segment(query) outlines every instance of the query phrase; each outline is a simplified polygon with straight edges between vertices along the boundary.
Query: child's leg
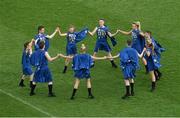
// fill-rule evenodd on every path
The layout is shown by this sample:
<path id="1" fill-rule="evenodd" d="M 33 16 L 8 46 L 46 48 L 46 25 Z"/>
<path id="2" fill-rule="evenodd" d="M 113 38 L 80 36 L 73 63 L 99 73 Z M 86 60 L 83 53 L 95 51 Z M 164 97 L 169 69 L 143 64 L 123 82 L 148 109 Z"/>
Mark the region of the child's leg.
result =
<path id="1" fill-rule="evenodd" d="M 66 58 L 65 60 L 65 64 L 64 68 L 63 73 L 66 73 L 67 69 L 68 66 L 71 60 Z M 72 55 L 67 55 L 70 56 L 74 56 Z"/>
<path id="2" fill-rule="evenodd" d="M 112 65 L 112 67 L 117 68 L 117 65 L 115 64 L 113 59 L 110 59 L 110 61 Z M 108 52 L 108 57 L 112 57 L 112 56 L 111 52 Z"/>
<path id="3" fill-rule="evenodd" d="M 69 59 L 65 59 L 65 65 L 63 71 L 63 73 L 66 73 L 68 65 L 69 65 L 70 60 Z"/>
<path id="4" fill-rule="evenodd" d="M 154 74 L 157 82 L 158 79 L 159 81 L 159 77 L 157 72 L 155 71 L 154 70 Z"/>
<path id="5" fill-rule="evenodd" d="M 134 96 L 134 79 L 131 78 L 129 81 L 130 81 L 131 91 L 131 95 Z"/>
<path id="6" fill-rule="evenodd" d="M 71 98 L 72 99 L 74 99 L 75 94 L 79 86 L 80 82 L 80 80 L 79 79 L 75 79 L 75 82 L 73 92 Z"/>
<path id="7" fill-rule="evenodd" d="M 161 78 L 162 77 L 162 73 L 158 70 L 160 69 L 155 69 L 156 74 L 157 72 L 158 78 Z"/>
<path id="8" fill-rule="evenodd" d="M 152 91 L 154 91 L 156 86 L 156 80 L 155 76 L 154 71 L 150 71 L 151 78 L 152 84 L 151 92 Z"/>
<path id="9" fill-rule="evenodd" d="M 145 67 L 146 73 L 147 75 L 148 73 L 147 61 L 146 60 L 143 56 L 142 61 Z"/>
<path id="10" fill-rule="evenodd" d="M 34 91 L 36 86 L 36 82 L 33 82 L 32 85 L 31 89 L 30 96 L 35 95 Z"/>
<path id="11" fill-rule="evenodd" d="M 25 85 L 24 86 L 25 75 L 23 74 L 20 81 L 19 85 L 20 87 L 24 87 Z"/>
<path id="12" fill-rule="evenodd" d="M 34 73 L 30 75 L 30 87 L 31 89 L 32 85 L 33 81 L 32 83 L 33 79 Z"/>
<path id="13" fill-rule="evenodd" d="M 47 95 L 50 97 L 55 97 L 54 93 L 52 92 L 53 86 L 53 82 L 52 81 L 48 83 L 49 94 Z"/>
<path id="14" fill-rule="evenodd" d="M 129 79 L 126 79 L 124 80 L 126 88 L 126 92 L 124 96 L 123 95 L 122 99 L 126 99 L 129 95 L 130 97 L 130 90 L 129 92 L 130 84 Z"/>
<path id="15" fill-rule="evenodd" d="M 91 87 L 91 80 L 89 79 L 87 79 L 87 83 L 88 93 L 89 98 L 94 98 L 93 94 L 92 96 Z"/>

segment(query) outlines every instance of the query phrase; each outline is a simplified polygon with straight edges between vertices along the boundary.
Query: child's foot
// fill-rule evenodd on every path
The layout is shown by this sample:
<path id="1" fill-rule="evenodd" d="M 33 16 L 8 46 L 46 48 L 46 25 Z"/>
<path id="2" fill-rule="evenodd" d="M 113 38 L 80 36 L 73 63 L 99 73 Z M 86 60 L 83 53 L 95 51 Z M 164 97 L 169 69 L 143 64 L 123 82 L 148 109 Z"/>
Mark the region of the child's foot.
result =
<path id="1" fill-rule="evenodd" d="M 53 93 L 49 93 L 48 96 L 49 97 L 55 97 L 57 96 Z"/>
<path id="2" fill-rule="evenodd" d="M 65 74 L 66 72 L 64 69 L 62 73 Z"/>
<path id="3" fill-rule="evenodd" d="M 25 87 L 25 86 L 22 82 L 21 84 L 20 82 L 19 87 Z"/>
<path id="4" fill-rule="evenodd" d="M 133 92 L 131 92 L 131 96 L 134 96 L 136 94 Z"/>
<path id="5" fill-rule="evenodd" d="M 122 96 L 122 99 L 126 99 L 129 98 L 130 94 L 124 94 L 126 95 Z"/>
<path id="6" fill-rule="evenodd" d="M 33 92 L 31 92 L 30 95 L 31 96 L 35 95 L 35 93 Z"/>
<path id="7" fill-rule="evenodd" d="M 90 99 L 94 99 L 94 96 L 93 95 L 89 95 L 88 98 Z"/>
<path id="8" fill-rule="evenodd" d="M 74 100 L 74 96 L 73 95 L 70 99 L 70 100 Z"/>
<path id="9" fill-rule="evenodd" d="M 117 66 L 114 62 L 112 65 L 113 68 L 117 68 Z"/>
<path id="10" fill-rule="evenodd" d="M 155 90 L 155 88 L 151 88 L 151 90 L 149 91 L 154 92 Z"/>

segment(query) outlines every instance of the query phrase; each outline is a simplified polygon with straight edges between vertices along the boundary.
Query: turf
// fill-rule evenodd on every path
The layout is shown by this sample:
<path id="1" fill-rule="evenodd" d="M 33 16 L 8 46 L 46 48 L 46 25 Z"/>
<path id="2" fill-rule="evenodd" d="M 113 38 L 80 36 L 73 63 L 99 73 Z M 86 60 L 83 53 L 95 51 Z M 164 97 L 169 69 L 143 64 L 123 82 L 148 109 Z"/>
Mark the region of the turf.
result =
<path id="1" fill-rule="evenodd" d="M 46 112 L 51 116 L 115 116 L 172 116 L 180 116 L 180 77 L 178 72 L 180 68 L 180 55 L 179 51 L 180 37 L 179 29 L 180 25 L 179 21 L 180 17 L 180 0 L 85 0 L 28 0 L 0 0 L 0 80 L 1 78 L 0 89 L 12 95 L 25 101 Z M 166 52 L 162 56 L 162 66 L 161 71 L 164 73 L 162 79 L 158 82 L 157 89 L 154 93 L 149 92 L 150 86 L 150 79 L 149 75 L 145 75 L 143 65 L 137 73 L 135 88 L 136 96 L 125 101 L 119 98 L 124 94 L 124 85 L 120 69 L 112 69 L 109 61 L 102 61 L 96 62 L 96 66 L 92 70 L 93 92 L 95 96 L 94 100 L 87 99 L 87 90 L 84 80 L 81 84 L 77 94 L 76 100 L 72 101 L 69 98 L 71 94 L 73 81 L 73 72 L 69 65 L 68 73 L 64 75 L 61 72 L 64 65 L 64 60 L 60 59 L 54 62 L 49 64 L 51 70 L 53 74 L 54 82 L 54 90 L 57 96 L 56 98 L 51 98 L 47 97 L 47 84 L 38 84 L 36 91 L 37 95 L 32 97 L 29 96 L 29 88 L 19 88 L 18 84 L 21 74 L 21 55 L 24 41 L 31 40 L 37 32 L 37 26 L 42 24 L 46 26 L 47 35 L 53 32 L 56 26 L 60 26 L 62 31 L 66 33 L 69 24 L 74 24 L 78 30 L 86 26 L 92 30 L 97 24 L 97 20 L 100 18 L 104 18 L 111 31 L 115 32 L 117 28 L 125 30 L 130 30 L 131 26 L 129 25 L 134 21 L 141 21 L 143 30 L 150 30 L 153 32 L 153 36 L 166 48 Z M 38 111 L 27 105 L 1 92 L 0 93 L 0 116 L 35 116 L 39 117 L 48 115 Z M 53 56 L 60 52 L 65 54 L 65 48 L 66 42 L 65 37 L 57 36 L 50 41 L 51 45 L 49 52 Z M 118 40 L 118 45 L 113 48 L 113 55 L 117 54 L 125 45 L 125 41 L 131 37 L 119 35 L 116 37 Z M 94 46 L 97 38 L 88 36 L 86 40 L 82 41 L 88 46 L 88 52 L 92 54 Z M 105 52 L 100 52 L 98 56 L 103 56 Z M 119 64 L 119 59 L 115 62 Z M 26 81 L 26 85 L 28 86 L 28 81 Z"/>

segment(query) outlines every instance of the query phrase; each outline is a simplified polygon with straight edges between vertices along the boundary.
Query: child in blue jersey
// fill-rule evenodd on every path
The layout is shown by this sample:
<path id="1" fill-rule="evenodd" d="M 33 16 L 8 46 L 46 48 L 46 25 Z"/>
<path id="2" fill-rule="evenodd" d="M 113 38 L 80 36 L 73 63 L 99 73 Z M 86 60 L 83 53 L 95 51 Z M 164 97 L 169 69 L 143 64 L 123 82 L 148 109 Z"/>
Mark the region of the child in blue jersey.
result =
<path id="1" fill-rule="evenodd" d="M 38 50 L 39 49 L 39 45 L 40 41 L 44 41 L 45 43 L 45 49 L 43 50 L 48 51 L 50 44 L 49 43 L 49 39 L 52 39 L 59 30 L 59 28 L 55 28 L 57 29 L 54 31 L 55 32 L 50 35 L 45 34 L 45 27 L 43 26 L 39 26 L 38 29 L 38 33 L 34 38 L 34 40 L 35 44 L 34 42 L 35 50 Z"/>
<path id="2" fill-rule="evenodd" d="M 152 35 L 151 31 L 147 31 L 144 33 L 146 38 L 152 41 L 153 47 L 154 45 L 154 50 L 157 56 L 159 61 L 160 61 L 161 57 L 161 53 L 165 50 L 152 36 Z M 159 70 L 160 69 L 155 69 L 154 71 L 156 79 L 157 80 L 159 80 L 161 78 L 162 74 Z M 146 64 L 147 66 L 147 61 Z"/>
<path id="3" fill-rule="evenodd" d="M 24 87 L 25 86 L 24 83 L 24 79 L 28 76 L 30 79 L 30 88 L 32 86 L 33 72 L 31 66 L 30 57 L 31 59 L 32 49 L 32 42 L 26 42 L 24 45 L 24 49 L 22 55 L 22 70 L 23 74 L 21 78 L 21 80 L 19 84 L 20 87 Z"/>
<path id="4" fill-rule="evenodd" d="M 85 79 L 86 79 L 87 83 L 88 94 L 88 98 L 93 99 L 94 97 L 91 91 L 91 82 L 90 69 L 93 65 L 93 59 L 96 60 L 102 60 L 107 58 L 105 57 L 95 57 L 90 55 L 86 53 L 86 48 L 84 44 L 82 44 L 81 48 L 81 52 L 80 54 L 76 54 L 76 55 L 72 57 L 73 56 L 65 56 L 61 54 L 59 55 L 64 58 L 68 58 L 73 60 L 73 65 L 72 67 L 74 71 L 75 82 L 74 87 L 71 98 L 69 99 L 73 100 L 75 96 L 75 94 L 78 88 L 80 81 L 80 80 Z"/>
<path id="5" fill-rule="evenodd" d="M 150 73 L 151 77 L 151 78 L 152 83 L 151 88 L 152 93 L 155 89 L 156 87 L 156 81 L 155 70 L 156 70 L 161 66 L 157 55 L 154 49 L 154 44 L 153 46 L 152 40 L 147 38 L 146 41 L 146 50 L 144 54 L 145 60 L 146 58 L 148 71 Z"/>
<path id="6" fill-rule="evenodd" d="M 119 56 L 120 60 L 120 66 L 122 70 L 124 78 L 124 80 L 126 88 L 126 92 L 124 96 L 123 95 L 122 99 L 125 99 L 129 97 L 130 96 L 134 96 L 134 83 L 135 73 L 138 68 L 139 68 L 139 64 L 138 60 L 139 61 L 138 57 L 142 58 L 143 54 L 145 50 L 144 49 L 140 55 L 135 49 L 131 47 L 132 45 L 132 44 L 131 40 L 127 40 L 127 47 L 123 49 L 120 53 L 113 57 L 111 58 L 118 58 Z M 131 93 L 130 90 L 130 86 L 131 88 Z"/>
<path id="7" fill-rule="evenodd" d="M 136 49 L 138 53 L 141 53 L 143 50 L 145 46 L 145 43 L 144 34 L 141 30 L 141 25 L 139 21 L 132 23 L 132 30 L 131 30 L 128 32 L 120 30 L 117 30 L 121 33 L 127 35 L 131 35 L 132 37 L 132 48 Z M 143 57 L 142 60 L 145 66 L 146 74 L 148 73 L 148 72 L 145 59 Z"/>
<path id="8" fill-rule="evenodd" d="M 133 23 L 132 24 L 132 30 L 131 30 L 128 32 L 120 30 L 117 30 L 121 33 L 127 35 L 131 35 L 132 37 L 132 48 L 136 49 L 138 53 L 141 53 L 143 50 L 145 46 L 145 41 L 143 37 L 144 35 L 141 31 L 141 27 L 140 22 L 135 22 Z"/>
<path id="9" fill-rule="evenodd" d="M 97 56 L 95 55 L 97 54 L 99 50 L 103 50 L 103 51 L 107 52 L 108 57 L 112 57 L 111 52 L 111 48 L 108 43 L 107 39 L 108 37 L 112 37 L 116 35 L 118 32 L 119 31 L 115 32 L 117 33 L 111 34 L 107 26 L 105 26 L 105 22 L 104 19 L 100 19 L 99 22 L 99 26 L 95 28 L 91 33 L 89 30 L 89 33 L 92 37 L 96 32 L 97 37 L 96 46 L 95 44 L 94 52 L 93 56 Z M 113 59 L 110 59 L 112 66 L 112 67 L 117 68 L 116 64 L 115 64 Z"/>
<path id="10" fill-rule="evenodd" d="M 53 85 L 51 72 L 48 66 L 48 61 L 50 61 L 50 62 L 55 60 L 59 57 L 58 55 L 54 57 L 52 57 L 48 54 L 49 53 L 45 51 L 45 45 L 44 41 L 40 41 L 39 46 L 39 50 L 35 51 L 32 55 L 32 57 L 35 56 L 34 59 L 36 59 L 35 64 L 34 64 L 36 68 L 34 73 L 33 84 L 31 88 L 30 96 L 35 95 L 34 91 L 36 86 L 36 83 L 48 83 L 49 94 L 48 95 L 49 97 L 53 97 L 55 96 L 53 92 L 52 91 Z"/>
<path id="11" fill-rule="evenodd" d="M 69 56 L 75 56 L 73 55 L 77 54 L 77 48 L 76 44 L 85 38 L 88 31 L 88 29 L 83 29 L 82 31 L 78 32 L 75 31 L 75 27 L 72 25 L 71 24 L 67 33 L 61 33 L 60 29 L 59 31 L 59 35 L 62 36 L 66 36 L 67 43 L 66 48 L 66 55 Z M 68 65 L 69 65 L 70 61 L 71 60 L 67 58 L 65 61 L 65 65 L 63 71 L 63 73 L 66 73 Z"/>

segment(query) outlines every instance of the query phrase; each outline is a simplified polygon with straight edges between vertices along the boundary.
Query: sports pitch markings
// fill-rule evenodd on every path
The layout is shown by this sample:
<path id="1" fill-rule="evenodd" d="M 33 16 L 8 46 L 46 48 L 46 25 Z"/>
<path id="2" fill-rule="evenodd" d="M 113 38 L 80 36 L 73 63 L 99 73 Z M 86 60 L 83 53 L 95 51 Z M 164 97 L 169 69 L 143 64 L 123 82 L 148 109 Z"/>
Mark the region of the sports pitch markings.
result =
<path id="1" fill-rule="evenodd" d="M 0 92 L 18 101 L 26 105 L 27 105 L 32 108 L 35 109 L 40 112 L 48 116 L 49 117 L 53 117 L 53 115 L 37 107 L 26 101 L 25 101 L 22 99 L 13 95 L 12 94 L 5 91 L 1 89 L 0 88 Z"/>

